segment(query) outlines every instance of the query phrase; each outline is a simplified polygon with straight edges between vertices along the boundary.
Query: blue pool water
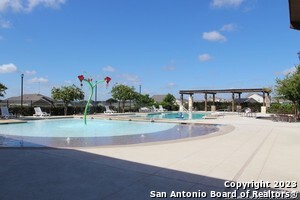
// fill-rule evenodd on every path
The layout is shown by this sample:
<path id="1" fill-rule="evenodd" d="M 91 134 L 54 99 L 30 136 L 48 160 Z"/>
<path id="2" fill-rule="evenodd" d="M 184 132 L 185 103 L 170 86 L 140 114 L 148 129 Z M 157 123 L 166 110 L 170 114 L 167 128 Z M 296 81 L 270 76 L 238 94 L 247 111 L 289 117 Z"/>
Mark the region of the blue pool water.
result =
<path id="1" fill-rule="evenodd" d="M 202 119 L 205 115 L 206 114 L 200 113 L 191 113 L 183 112 L 185 113 L 175 112 L 167 112 L 165 113 L 152 113 L 147 115 L 147 118 L 154 119 Z"/>
<path id="2" fill-rule="evenodd" d="M 176 124 L 170 123 L 153 123 L 141 122 L 123 121 L 101 120 L 89 120 L 87 125 L 84 124 L 82 119 L 61 119 L 59 120 L 42 120 L 30 121 L 27 123 L 13 124 L 5 125 L 1 125 L 0 134 L 11 135 L 23 136 L 40 137 L 98 137 L 119 136 L 124 135 L 145 134 L 153 132 L 163 131 L 169 129 L 173 128 Z"/>
<path id="3" fill-rule="evenodd" d="M 11 124 L 0 124 L 0 147 L 88 147 L 93 146 L 116 145 L 138 144 L 143 143 L 182 139 L 200 136 L 212 133 L 219 129 L 217 125 L 201 125 L 189 124 L 146 122 L 122 121 L 90 119 L 87 125 L 85 125 L 82 119 L 52 119 L 50 120 L 40 120 L 28 121 L 27 123 Z"/>

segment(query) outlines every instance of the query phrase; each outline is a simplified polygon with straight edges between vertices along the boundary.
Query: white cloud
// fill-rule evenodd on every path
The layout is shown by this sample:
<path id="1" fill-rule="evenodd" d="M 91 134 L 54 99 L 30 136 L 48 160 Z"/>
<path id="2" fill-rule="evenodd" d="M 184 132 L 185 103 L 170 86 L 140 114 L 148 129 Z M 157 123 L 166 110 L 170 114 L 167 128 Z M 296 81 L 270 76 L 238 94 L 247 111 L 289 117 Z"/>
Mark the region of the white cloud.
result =
<path id="1" fill-rule="evenodd" d="M 202 36 L 203 39 L 210 41 L 218 41 L 225 42 L 227 40 L 226 37 L 221 34 L 217 31 L 212 31 L 210 32 L 204 32 Z"/>
<path id="2" fill-rule="evenodd" d="M 33 78 L 28 80 L 28 83 L 45 83 L 49 82 L 49 80 L 45 78 L 41 77 L 40 78 L 36 77 Z"/>
<path id="3" fill-rule="evenodd" d="M 120 76 L 126 80 L 126 81 L 130 81 L 131 82 L 136 83 L 140 82 L 138 76 L 129 74 L 123 74 Z"/>
<path id="4" fill-rule="evenodd" d="M 237 8 L 235 7 L 239 7 L 242 4 L 244 0 L 212 0 L 211 5 L 211 7 L 216 8 L 232 7 Z"/>
<path id="5" fill-rule="evenodd" d="M 11 25 L 10 21 L 8 21 L 4 19 L 1 19 L 0 17 L 0 28 L 8 29 L 11 28 L 12 25 Z"/>
<path id="6" fill-rule="evenodd" d="M 8 64 L 6 64 L 0 65 L 0 74 L 8 73 L 12 73 L 17 71 L 17 68 L 14 64 L 10 63 Z"/>
<path id="7" fill-rule="evenodd" d="M 212 59 L 212 57 L 208 54 L 204 53 L 206 54 L 202 54 L 198 56 L 198 59 L 202 62 L 204 62 Z"/>
<path id="8" fill-rule="evenodd" d="M 175 87 L 177 85 L 173 82 L 169 82 L 168 84 L 167 82 L 167 87 L 170 88 Z"/>
<path id="9" fill-rule="evenodd" d="M 35 70 L 31 70 L 30 72 L 30 70 L 26 70 L 25 73 L 27 75 L 32 75 L 36 74 L 36 71 Z"/>
<path id="10" fill-rule="evenodd" d="M 36 7 L 40 6 L 52 8 L 59 8 L 61 4 L 63 4 L 67 1 L 65 0 L 0 0 L 0 12 L 5 12 L 3 11 L 11 10 L 15 12 L 30 12 L 36 8 Z"/>
<path id="11" fill-rule="evenodd" d="M 6 10 L 10 10 L 10 9 L 14 11 L 15 12 L 17 12 L 21 10 L 22 6 L 21 1 L 19 0 L 1 0 L 0 3 L 0 12 L 2 12 Z"/>
<path id="12" fill-rule="evenodd" d="M 117 70 L 113 67 L 111 66 L 107 66 L 102 69 L 104 71 L 110 72 L 114 72 Z"/>
<path id="13" fill-rule="evenodd" d="M 223 25 L 221 29 L 219 30 L 227 32 L 231 32 L 235 30 L 236 30 L 236 25 L 234 24 L 225 24 L 227 25 Z"/>
<path id="14" fill-rule="evenodd" d="M 286 75 L 290 73 L 292 73 L 296 72 L 296 68 L 294 67 L 290 67 L 292 68 L 289 68 L 281 72 L 281 74 Z"/>
<path id="15" fill-rule="evenodd" d="M 176 67 L 172 66 L 166 66 L 162 68 L 167 71 L 172 71 L 176 70 Z"/>

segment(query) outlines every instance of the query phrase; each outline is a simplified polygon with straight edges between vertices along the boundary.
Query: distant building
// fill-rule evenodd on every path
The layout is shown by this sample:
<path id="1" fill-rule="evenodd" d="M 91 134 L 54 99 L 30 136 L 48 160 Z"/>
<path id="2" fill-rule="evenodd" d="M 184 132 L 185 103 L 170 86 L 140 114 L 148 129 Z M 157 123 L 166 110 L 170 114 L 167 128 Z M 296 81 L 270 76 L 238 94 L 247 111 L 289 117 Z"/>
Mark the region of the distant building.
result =
<path id="1" fill-rule="evenodd" d="M 273 97 L 271 103 L 275 103 L 286 104 L 293 104 L 293 102 L 289 100 L 284 99 L 279 97 Z"/>
<path id="2" fill-rule="evenodd" d="M 223 98 L 215 97 L 215 102 L 227 102 L 227 100 Z M 211 101 L 212 102 L 213 101 L 213 97 L 211 96 L 210 95 L 207 99 L 207 101 Z"/>
<path id="3" fill-rule="evenodd" d="M 54 105 L 54 101 L 52 98 L 39 94 L 24 94 L 23 97 L 23 106 L 52 106 Z M 21 104 L 21 96 L 15 96 L 17 97 L 12 97 L 5 99 L 1 101 L 1 105 L 7 105 L 7 104 L 11 106 L 13 105 L 20 106 Z"/>
<path id="4" fill-rule="evenodd" d="M 251 94 L 246 97 L 249 99 L 251 98 L 254 99 L 256 102 L 263 103 L 263 95 L 257 94 Z M 266 95 L 265 96 L 265 101 L 267 106 L 269 107 L 269 106 L 271 102 L 270 96 Z"/>
<path id="5" fill-rule="evenodd" d="M 154 95 L 150 98 L 154 99 L 155 102 L 158 103 L 162 102 L 167 95 Z"/>

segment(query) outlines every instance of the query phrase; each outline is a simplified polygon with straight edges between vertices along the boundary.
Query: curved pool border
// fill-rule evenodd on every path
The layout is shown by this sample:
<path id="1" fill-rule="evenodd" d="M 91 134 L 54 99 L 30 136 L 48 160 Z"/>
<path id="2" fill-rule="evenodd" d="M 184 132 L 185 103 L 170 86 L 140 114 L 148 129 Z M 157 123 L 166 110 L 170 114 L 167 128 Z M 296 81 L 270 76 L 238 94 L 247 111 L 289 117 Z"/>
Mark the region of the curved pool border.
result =
<path id="1" fill-rule="evenodd" d="M 68 138 L 60 138 L 46 137 L 42 138 L 38 137 L 20 136 L 10 136 L 0 135 L 1 142 L 0 145 L 1 148 L 5 147 L 26 148 L 34 147 L 49 148 L 80 148 L 99 147 L 143 145 L 163 144 L 164 143 L 180 142 L 190 140 L 212 137 L 225 134 L 233 130 L 233 128 L 226 125 L 222 125 L 209 123 L 206 123 L 202 120 L 171 120 L 165 119 L 153 120 L 137 118 L 132 118 L 132 115 L 105 115 L 102 114 L 98 115 L 89 115 L 87 119 L 90 120 L 94 119 L 111 120 L 130 121 L 156 123 L 154 122 L 165 123 L 176 123 L 175 127 L 172 128 L 165 131 L 155 132 L 147 134 L 127 135 L 123 136 L 103 137 L 95 137 L 91 138 L 77 137 L 71 138 L 68 142 Z M 38 118 L 26 117 L 25 120 L 60 119 L 65 117 L 56 117 Z M 210 128 L 203 132 L 199 131 L 204 125 Z M 82 116 L 69 116 L 65 118 L 82 118 Z M 13 120 L 12 123 L 19 123 L 20 121 Z M 50 143 L 46 141 L 52 141 Z"/>

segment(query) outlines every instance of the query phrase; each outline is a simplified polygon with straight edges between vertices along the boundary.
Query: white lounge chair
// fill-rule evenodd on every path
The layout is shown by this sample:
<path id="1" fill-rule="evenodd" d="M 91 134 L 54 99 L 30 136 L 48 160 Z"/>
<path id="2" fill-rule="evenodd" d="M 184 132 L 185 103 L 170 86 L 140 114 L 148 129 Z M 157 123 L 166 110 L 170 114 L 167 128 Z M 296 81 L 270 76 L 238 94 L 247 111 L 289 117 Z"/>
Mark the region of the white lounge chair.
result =
<path id="1" fill-rule="evenodd" d="M 158 112 L 158 110 L 155 106 L 154 104 L 152 107 L 152 112 Z"/>
<path id="2" fill-rule="evenodd" d="M 51 115 L 45 112 L 42 112 L 42 111 L 40 107 L 35 107 L 34 110 L 35 110 L 35 114 L 32 115 L 36 117 L 42 117 L 49 116 Z"/>
<path id="3" fill-rule="evenodd" d="M 1 118 L 5 118 L 6 119 L 10 118 L 14 118 L 14 115 L 11 113 L 9 113 L 8 107 L 4 107 L 6 106 L 2 107 L 1 108 Z"/>
<path id="4" fill-rule="evenodd" d="M 139 111 L 142 112 L 149 112 L 150 110 L 150 109 L 146 107 L 142 107 L 142 109 L 141 107 Z"/>
<path id="5" fill-rule="evenodd" d="M 105 111 L 103 112 L 109 114 L 116 113 L 116 111 L 110 109 L 109 106 L 105 106 Z"/>
<path id="6" fill-rule="evenodd" d="M 158 110 L 159 112 L 163 112 L 168 111 L 161 106 L 163 105 L 159 105 L 159 109 Z"/>

